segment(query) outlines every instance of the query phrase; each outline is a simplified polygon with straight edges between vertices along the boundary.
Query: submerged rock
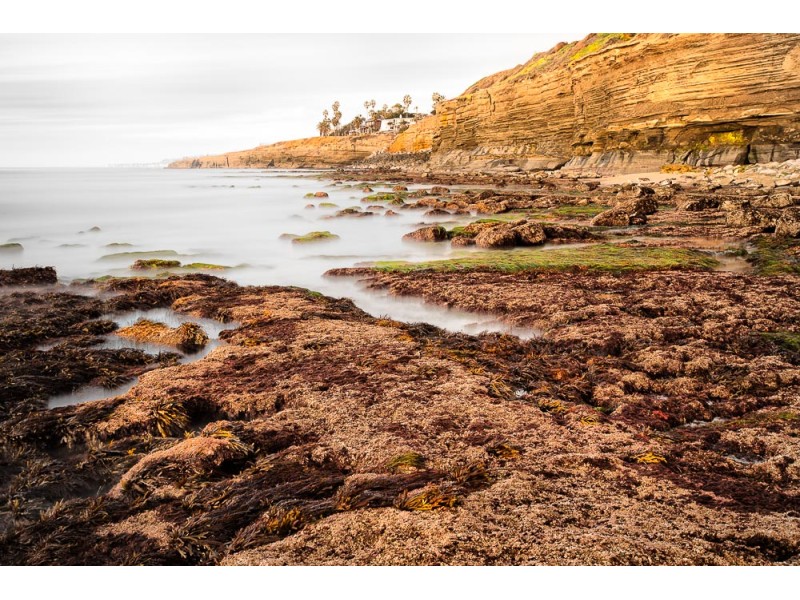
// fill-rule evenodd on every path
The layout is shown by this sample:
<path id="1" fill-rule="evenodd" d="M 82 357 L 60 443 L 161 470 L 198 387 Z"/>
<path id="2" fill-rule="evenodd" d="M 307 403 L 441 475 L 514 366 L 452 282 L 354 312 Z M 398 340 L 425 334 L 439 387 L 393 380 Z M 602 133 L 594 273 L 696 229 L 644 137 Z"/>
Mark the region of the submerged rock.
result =
<path id="1" fill-rule="evenodd" d="M 427 217 L 436 216 L 449 216 L 452 214 L 447 211 L 442 209 L 434 208 L 424 213 L 423 216 Z"/>
<path id="2" fill-rule="evenodd" d="M 339 239 L 339 236 L 328 231 L 313 231 L 301 236 L 296 236 L 291 239 L 292 243 L 300 244 L 324 241 L 330 241 Z"/>
<path id="3" fill-rule="evenodd" d="M 181 267 L 181 262 L 176 260 L 154 259 L 139 259 L 132 264 L 130 268 L 133 270 L 140 270 L 163 269 Z"/>
<path id="4" fill-rule="evenodd" d="M 22 252 L 25 248 L 19 243 L 14 242 L 8 243 L 0 244 L 0 253 L 15 253 Z"/>
<path id="5" fill-rule="evenodd" d="M 373 215 L 374 213 L 370 211 L 362 211 L 360 207 L 348 207 L 340 210 L 335 213 L 335 217 L 361 217 Z"/>

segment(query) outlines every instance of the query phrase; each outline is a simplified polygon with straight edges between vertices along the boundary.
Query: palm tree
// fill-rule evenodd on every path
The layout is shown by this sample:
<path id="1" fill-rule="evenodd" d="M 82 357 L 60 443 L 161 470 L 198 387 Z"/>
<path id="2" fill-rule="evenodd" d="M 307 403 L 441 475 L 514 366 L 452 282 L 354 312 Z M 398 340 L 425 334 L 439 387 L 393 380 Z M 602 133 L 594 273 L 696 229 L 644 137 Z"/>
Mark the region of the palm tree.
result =
<path id="1" fill-rule="evenodd" d="M 323 119 L 317 124 L 317 128 L 319 131 L 321 136 L 325 136 L 330 133 L 331 125 L 331 119 L 329 118 L 329 114 L 327 110 L 323 110 Z"/>
<path id="2" fill-rule="evenodd" d="M 408 113 L 408 110 L 412 102 L 412 97 L 408 94 L 406 94 L 403 98 L 402 103 L 404 110 L 405 113 Z"/>
<path id="3" fill-rule="evenodd" d="M 364 122 L 364 118 L 359 114 L 354 117 L 351 123 L 354 129 L 359 130 L 363 124 Z"/>

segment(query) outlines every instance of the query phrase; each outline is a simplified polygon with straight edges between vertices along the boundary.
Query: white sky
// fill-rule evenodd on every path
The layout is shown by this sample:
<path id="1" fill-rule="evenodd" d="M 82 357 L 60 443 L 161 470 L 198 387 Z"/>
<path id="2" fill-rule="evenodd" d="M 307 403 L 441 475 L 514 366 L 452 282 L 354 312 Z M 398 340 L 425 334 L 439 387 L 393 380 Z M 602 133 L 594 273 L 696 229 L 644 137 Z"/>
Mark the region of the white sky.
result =
<path id="1" fill-rule="evenodd" d="M 363 101 L 369 98 L 392 105 L 408 92 L 422 111 L 429 111 L 434 90 L 452 98 L 482 77 L 523 63 L 536 52 L 546 50 L 560 41 L 578 40 L 585 34 L 348 34 L 82 35 L 72 34 L 50 35 L 0 34 L 0 167 L 49 166 L 102 166 L 119 163 L 148 163 L 172 158 L 244 149 L 263 143 L 316 135 L 315 125 L 333 100 L 341 101 L 344 122 L 363 110 Z"/>

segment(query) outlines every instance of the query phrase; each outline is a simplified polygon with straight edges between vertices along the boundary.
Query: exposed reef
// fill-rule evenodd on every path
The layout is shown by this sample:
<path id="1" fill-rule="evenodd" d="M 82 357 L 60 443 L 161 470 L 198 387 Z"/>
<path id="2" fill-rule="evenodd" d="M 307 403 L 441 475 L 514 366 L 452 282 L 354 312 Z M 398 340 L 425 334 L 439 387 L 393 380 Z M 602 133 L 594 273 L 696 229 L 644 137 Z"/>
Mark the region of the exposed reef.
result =
<path id="1" fill-rule="evenodd" d="M 565 273 L 547 270 L 531 272 L 369 272 L 370 284 L 441 303 L 494 312 L 541 329 L 544 335 L 528 341 L 497 334 L 471 336 L 371 317 L 350 303 L 297 288 L 242 287 L 208 275 L 98 282 L 105 299 L 62 293 L 25 292 L 3 296 L 2 327 L 12 351 L 29 353 L 23 362 L 4 362 L 2 390 L 20 376 L 20 365 L 91 347 L 85 335 L 114 328 L 98 318 L 107 311 L 167 307 L 184 314 L 240 324 L 220 336 L 228 343 L 192 364 L 147 367 L 135 387 L 116 397 L 50 410 L 41 409 L 42 392 L 24 388 L 0 409 L 0 563 L 18 564 L 797 564 L 800 547 L 800 462 L 800 357 L 797 340 L 797 276 L 678 271 Z"/>

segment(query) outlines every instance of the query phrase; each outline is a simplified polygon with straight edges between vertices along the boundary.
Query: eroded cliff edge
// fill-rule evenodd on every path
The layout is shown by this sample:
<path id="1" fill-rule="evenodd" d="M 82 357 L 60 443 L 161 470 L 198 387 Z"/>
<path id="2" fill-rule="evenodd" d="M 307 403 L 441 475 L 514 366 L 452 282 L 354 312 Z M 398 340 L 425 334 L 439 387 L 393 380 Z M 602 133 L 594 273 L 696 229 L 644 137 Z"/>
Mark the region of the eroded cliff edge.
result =
<path id="1" fill-rule="evenodd" d="M 253 149 L 192 158 L 186 158 L 170 163 L 169 168 L 296 168 L 326 168 L 346 166 L 368 157 L 377 152 L 385 150 L 392 141 L 394 136 L 387 133 L 356 136 L 329 136 L 299 139 L 259 146 Z"/>
<path id="2" fill-rule="evenodd" d="M 480 169 L 505 166 L 535 169 L 559 167 L 619 172 L 656 170 L 666 163 L 681 162 L 696 166 L 781 161 L 800 157 L 800 34 L 592 34 L 580 42 L 559 45 L 545 53 L 535 54 L 526 64 L 479 81 L 459 97 L 438 106 L 438 128 L 432 142 L 432 167 Z"/>

